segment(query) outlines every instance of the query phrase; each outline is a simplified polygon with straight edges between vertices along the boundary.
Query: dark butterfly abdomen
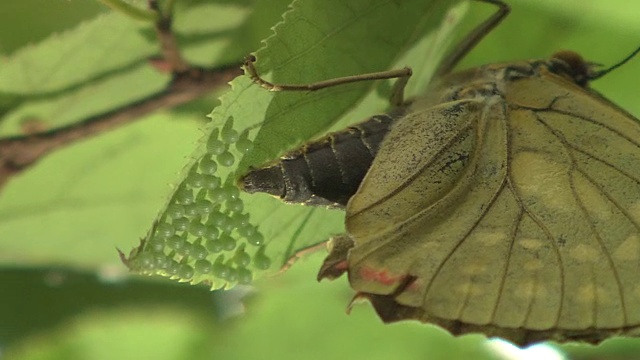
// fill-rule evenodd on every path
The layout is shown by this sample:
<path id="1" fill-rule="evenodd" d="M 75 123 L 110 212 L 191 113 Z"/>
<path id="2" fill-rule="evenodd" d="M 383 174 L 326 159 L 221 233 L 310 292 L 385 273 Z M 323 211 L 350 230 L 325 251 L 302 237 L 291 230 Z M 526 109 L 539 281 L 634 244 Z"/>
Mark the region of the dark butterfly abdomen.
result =
<path id="1" fill-rule="evenodd" d="M 284 155 L 276 162 L 252 170 L 239 180 L 239 184 L 247 193 L 264 192 L 279 197 L 283 202 L 343 208 L 356 191 L 369 168 L 383 139 L 396 117 L 387 114 L 374 116 L 365 121 L 341 131 L 330 134 L 316 141 L 310 142 L 298 149 Z"/>

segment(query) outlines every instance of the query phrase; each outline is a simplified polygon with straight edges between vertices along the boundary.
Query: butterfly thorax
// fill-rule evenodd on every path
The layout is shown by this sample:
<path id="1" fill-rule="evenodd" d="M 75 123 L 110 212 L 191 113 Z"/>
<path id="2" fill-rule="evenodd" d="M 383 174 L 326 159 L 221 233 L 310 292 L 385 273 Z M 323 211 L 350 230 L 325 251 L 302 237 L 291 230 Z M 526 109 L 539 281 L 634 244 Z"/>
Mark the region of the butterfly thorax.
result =
<path id="1" fill-rule="evenodd" d="M 577 53 L 570 51 L 560 51 L 548 59 L 542 59 L 493 64 L 478 67 L 449 74 L 435 81 L 428 91 L 427 95 L 413 103 L 412 109 L 424 109 L 435 105 L 453 101 L 474 99 L 482 101 L 486 101 L 495 96 L 512 101 L 508 101 L 512 106 L 529 108 L 542 109 L 551 106 L 546 96 L 537 101 L 528 96 L 526 104 L 516 99 L 509 99 L 510 93 L 527 94 L 527 92 L 517 92 L 509 89 L 521 80 L 531 81 L 531 79 L 542 78 L 556 82 L 568 87 L 575 91 L 587 91 L 589 81 L 596 77 L 595 65 L 587 62 Z"/>

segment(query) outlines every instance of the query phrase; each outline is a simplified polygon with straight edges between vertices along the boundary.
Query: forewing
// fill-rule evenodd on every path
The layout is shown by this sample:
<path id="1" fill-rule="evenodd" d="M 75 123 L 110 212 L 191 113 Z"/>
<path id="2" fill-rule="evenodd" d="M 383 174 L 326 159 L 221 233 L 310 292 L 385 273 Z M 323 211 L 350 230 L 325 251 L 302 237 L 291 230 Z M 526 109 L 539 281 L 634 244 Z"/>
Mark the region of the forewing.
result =
<path id="1" fill-rule="evenodd" d="M 354 239 L 357 244 L 368 242 L 364 238 L 388 231 L 394 231 L 406 220 L 436 203 L 449 200 L 443 198 L 454 188 L 459 188 L 465 175 L 468 183 L 470 174 L 466 169 L 476 145 L 477 121 L 481 116 L 484 104 L 476 100 L 461 100 L 432 107 L 425 110 L 414 112 L 398 121 L 385 138 L 376 157 L 355 196 L 349 201 L 347 211 L 347 228 L 358 227 L 358 235 Z"/>
<path id="2" fill-rule="evenodd" d="M 349 273 L 352 286 L 362 293 L 391 294 L 410 278 L 415 278 L 411 285 L 398 295 L 398 301 L 406 306 L 423 307 L 443 318 L 460 318 L 465 307 L 465 294 L 489 294 L 480 284 L 500 285 L 491 280 L 500 276 L 500 270 L 492 266 L 506 255 L 514 220 L 519 216 L 515 200 L 501 195 L 507 180 L 507 136 L 504 104 L 497 97 L 484 101 L 470 100 L 436 106 L 416 117 L 400 121 L 391 130 L 358 192 L 347 205 L 347 231 L 356 243 L 349 255 Z M 494 243 L 505 249 L 500 252 L 494 247 L 487 251 Z M 478 317 L 474 309 L 474 321 L 487 321 Z M 481 302 L 489 304 L 496 301 L 490 298 Z M 478 297 L 475 306 L 482 306 Z"/>

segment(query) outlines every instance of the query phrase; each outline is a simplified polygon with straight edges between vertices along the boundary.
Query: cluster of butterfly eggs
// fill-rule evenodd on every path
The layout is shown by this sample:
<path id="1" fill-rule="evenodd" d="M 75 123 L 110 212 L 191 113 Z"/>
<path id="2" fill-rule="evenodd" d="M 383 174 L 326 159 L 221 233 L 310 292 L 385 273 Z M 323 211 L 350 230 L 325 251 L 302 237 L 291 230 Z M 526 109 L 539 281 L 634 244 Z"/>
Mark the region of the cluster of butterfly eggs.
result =
<path id="1" fill-rule="evenodd" d="M 229 151 L 232 143 L 241 154 L 248 152 L 253 146 L 246 132 L 240 135 L 233 127 L 233 119 L 230 117 L 222 129 L 215 128 L 208 140 L 206 153 L 190 170 L 188 175 L 178 188 L 160 221 L 156 225 L 151 236 L 135 259 L 135 266 L 139 272 L 167 276 L 183 281 L 190 281 L 195 279 L 208 280 L 215 284 L 220 282 L 246 284 L 251 282 L 253 275 L 250 266 L 262 271 L 270 266 L 270 260 L 264 253 L 264 238 L 257 228 L 249 222 L 249 214 L 243 212 L 244 208 L 243 202 L 239 197 L 239 189 L 231 182 L 223 183 L 220 177 L 216 176 L 219 166 L 230 167 L 235 163 L 235 156 Z M 252 256 L 247 251 L 247 245 L 259 247 Z"/>

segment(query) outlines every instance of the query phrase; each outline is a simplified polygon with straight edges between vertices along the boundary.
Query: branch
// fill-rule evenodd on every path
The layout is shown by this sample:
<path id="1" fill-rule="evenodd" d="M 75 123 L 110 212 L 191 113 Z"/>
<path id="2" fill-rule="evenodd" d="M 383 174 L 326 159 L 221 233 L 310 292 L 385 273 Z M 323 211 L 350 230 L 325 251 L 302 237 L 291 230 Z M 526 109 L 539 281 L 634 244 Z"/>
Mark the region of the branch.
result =
<path id="1" fill-rule="evenodd" d="M 70 125 L 45 132 L 29 135 L 8 137 L 0 140 L 0 187 L 5 183 L 8 177 L 32 165 L 44 156 L 57 149 L 83 139 L 100 134 L 104 132 L 158 110 L 177 106 L 198 98 L 225 84 L 242 73 L 238 65 L 234 65 L 225 68 L 217 69 L 192 69 L 188 72 L 176 75 L 166 89 L 134 102 Z"/>

